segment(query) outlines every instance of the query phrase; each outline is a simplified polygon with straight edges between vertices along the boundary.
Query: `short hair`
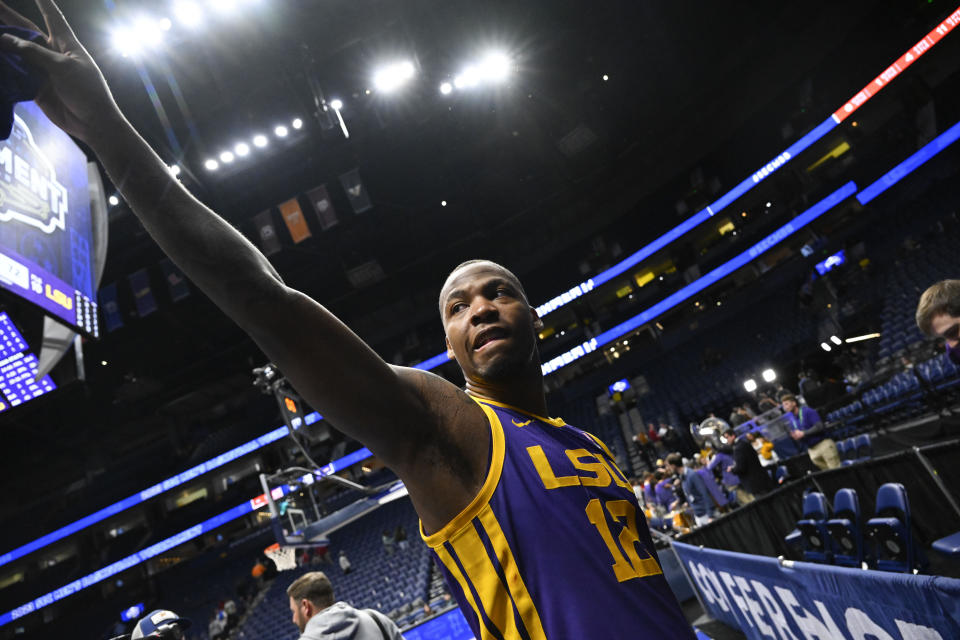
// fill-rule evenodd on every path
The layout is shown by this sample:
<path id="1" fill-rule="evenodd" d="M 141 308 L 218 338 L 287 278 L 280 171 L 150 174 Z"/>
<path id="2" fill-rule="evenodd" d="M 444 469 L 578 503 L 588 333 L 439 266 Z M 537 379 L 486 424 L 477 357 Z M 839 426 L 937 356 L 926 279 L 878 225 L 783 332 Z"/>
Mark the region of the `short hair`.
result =
<path id="1" fill-rule="evenodd" d="M 486 259 L 472 259 L 460 263 L 450 271 L 445 279 L 439 295 L 438 306 L 440 313 L 442 319 L 443 313 L 444 301 L 442 297 L 447 283 L 452 275 L 459 270 L 463 268 L 474 264 L 483 263 L 491 264 L 504 272 L 518 289 L 525 302 L 529 303 L 529 299 L 518 277 L 510 270 L 506 267 L 496 262 Z"/>
<path id="2" fill-rule="evenodd" d="M 333 587 L 329 579 L 323 572 L 313 571 L 305 574 L 296 579 L 287 589 L 286 594 L 296 602 L 306 599 L 318 607 L 326 607 L 334 604 L 334 592 Z"/>
<path id="3" fill-rule="evenodd" d="M 683 460 L 681 454 L 675 452 L 668 455 L 666 459 L 666 463 L 671 466 L 678 467 L 683 467 Z"/>
<path id="4" fill-rule="evenodd" d="M 731 435 L 735 437 L 736 437 L 736 431 L 731 428 L 727 428 L 723 433 L 724 436 Z"/>
<path id="5" fill-rule="evenodd" d="M 947 314 L 954 317 L 960 317 L 960 279 L 948 279 L 937 282 L 925 290 L 921 296 L 916 311 L 916 324 L 923 333 L 929 336 L 933 336 L 932 321 L 935 316 L 942 314 Z"/>
<path id="6" fill-rule="evenodd" d="M 797 399 L 795 395 L 788 393 L 787 393 L 780 396 L 780 400 L 781 402 L 790 401 L 797 403 Z"/>

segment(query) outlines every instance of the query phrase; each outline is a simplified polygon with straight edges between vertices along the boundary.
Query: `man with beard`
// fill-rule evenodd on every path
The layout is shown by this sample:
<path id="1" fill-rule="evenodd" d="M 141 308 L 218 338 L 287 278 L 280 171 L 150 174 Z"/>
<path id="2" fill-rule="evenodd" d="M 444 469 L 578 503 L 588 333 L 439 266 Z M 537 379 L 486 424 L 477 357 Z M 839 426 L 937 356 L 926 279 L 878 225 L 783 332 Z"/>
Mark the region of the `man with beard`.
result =
<path id="1" fill-rule="evenodd" d="M 372 609 L 358 610 L 344 602 L 335 602 L 333 586 L 323 572 L 309 572 L 296 579 L 287 589 L 292 620 L 301 633 L 300 640 L 402 640 L 402 635 L 394 622 L 384 615 Z"/>
<path id="2" fill-rule="evenodd" d="M 466 381 L 464 390 L 429 372 L 388 364 L 321 304 L 286 285 L 268 260 L 245 237 L 189 193 L 122 115 L 97 67 L 52 0 L 37 0 L 49 33 L 45 46 L 4 34 L 0 47 L 41 70 L 46 79 L 37 101 L 49 119 L 92 149 L 134 213 L 163 250 L 223 311 L 243 328 L 309 403 L 346 434 L 363 443 L 403 480 L 421 521 L 421 534 L 432 550 L 475 635 L 486 638 L 632 637 L 640 630 L 652 637 L 694 638 L 663 575 L 645 521 L 631 487 L 606 446 L 593 436 L 548 415 L 536 336 L 542 325 L 516 276 L 503 266 L 482 259 L 461 264 L 446 279 L 438 299 L 449 357 L 457 359 Z M 0 17 L 5 23 L 38 30 L 35 25 L 0 3 Z"/>

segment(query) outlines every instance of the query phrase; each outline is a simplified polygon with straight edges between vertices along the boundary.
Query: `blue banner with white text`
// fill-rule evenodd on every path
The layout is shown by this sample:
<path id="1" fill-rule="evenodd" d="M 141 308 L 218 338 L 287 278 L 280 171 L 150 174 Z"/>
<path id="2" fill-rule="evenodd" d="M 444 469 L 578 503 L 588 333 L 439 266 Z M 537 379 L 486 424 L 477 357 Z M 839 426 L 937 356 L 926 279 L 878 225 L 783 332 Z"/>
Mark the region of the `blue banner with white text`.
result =
<path id="1" fill-rule="evenodd" d="M 773 558 L 709 549 L 675 542 L 674 547 L 711 616 L 741 631 L 752 640 L 774 639 L 785 640 L 946 640 L 960 638 L 960 580 L 942 577 L 879 572 L 801 562 L 782 563 Z"/>

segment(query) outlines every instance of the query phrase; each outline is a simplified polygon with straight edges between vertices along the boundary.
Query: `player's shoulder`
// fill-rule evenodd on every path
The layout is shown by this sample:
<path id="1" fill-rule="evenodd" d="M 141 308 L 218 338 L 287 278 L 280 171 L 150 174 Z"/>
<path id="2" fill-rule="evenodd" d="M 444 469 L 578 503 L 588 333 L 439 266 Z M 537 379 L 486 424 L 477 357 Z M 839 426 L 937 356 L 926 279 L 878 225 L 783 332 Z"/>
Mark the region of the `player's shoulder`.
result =
<path id="1" fill-rule="evenodd" d="M 431 372 L 403 366 L 391 365 L 401 381 L 416 393 L 423 406 L 423 410 L 437 421 L 437 427 L 443 430 L 486 429 L 487 420 L 481 407 L 465 391 L 438 375 Z"/>

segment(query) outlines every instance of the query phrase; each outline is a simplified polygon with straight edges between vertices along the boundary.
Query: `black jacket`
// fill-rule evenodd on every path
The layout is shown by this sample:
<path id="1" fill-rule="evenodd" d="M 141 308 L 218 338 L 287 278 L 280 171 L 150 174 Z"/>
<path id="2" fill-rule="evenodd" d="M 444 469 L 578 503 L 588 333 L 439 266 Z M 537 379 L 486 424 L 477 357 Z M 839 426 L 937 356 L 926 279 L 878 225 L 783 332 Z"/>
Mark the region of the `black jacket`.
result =
<path id="1" fill-rule="evenodd" d="M 746 438 L 740 437 L 734 442 L 733 449 L 734 467 L 732 472 L 740 478 L 740 486 L 746 491 L 755 495 L 766 493 L 775 487 L 769 474 L 764 470 L 757 453 Z"/>

